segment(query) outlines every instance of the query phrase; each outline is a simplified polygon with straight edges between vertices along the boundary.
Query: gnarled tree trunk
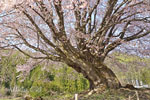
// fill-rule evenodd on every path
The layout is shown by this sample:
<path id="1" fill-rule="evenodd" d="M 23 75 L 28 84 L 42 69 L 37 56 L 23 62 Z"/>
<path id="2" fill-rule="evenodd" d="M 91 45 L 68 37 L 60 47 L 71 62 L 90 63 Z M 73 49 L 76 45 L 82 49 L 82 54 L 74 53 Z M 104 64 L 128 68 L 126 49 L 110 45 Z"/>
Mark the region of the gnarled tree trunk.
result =
<path id="1" fill-rule="evenodd" d="M 90 90 L 91 90 L 103 87 L 108 88 L 117 89 L 121 87 L 121 84 L 118 79 L 114 72 L 109 68 L 105 65 L 101 63 L 102 64 L 92 64 L 88 62 L 88 64 L 82 63 L 82 64 L 70 62 L 71 63 L 66 63 L 78 72 L 83 74 L 84 77 L 89 81 L 90 85 Z"/>
<path id="2" fill-rule="evenodd" d="M 96 67 L 98 68 L 92 68 L 91 72 L 86 74 L 88 75 L 84 78 L 87 78 L 89 81 L 90 85 L 90 89 L 93 89 L 98 88 L 102 86 L 103 87 L 117 89 L 121 87 L 121 85 L 118 79 L 112 70 L 106 66 L 100 66 L 101 68 Z"/>

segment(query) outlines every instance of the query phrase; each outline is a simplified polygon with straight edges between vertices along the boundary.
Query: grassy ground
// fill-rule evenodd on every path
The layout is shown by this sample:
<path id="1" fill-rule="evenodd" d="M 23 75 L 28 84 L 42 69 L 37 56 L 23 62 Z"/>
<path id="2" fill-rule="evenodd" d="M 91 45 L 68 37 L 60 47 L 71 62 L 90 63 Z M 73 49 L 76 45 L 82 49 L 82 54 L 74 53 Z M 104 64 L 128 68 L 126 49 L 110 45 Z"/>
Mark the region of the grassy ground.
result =
<path id="1" fill-rule="evenodd" d="M 78 100 L 150 100 L 150 90 L 137 90 L 139 91 L 135 90 L 123 89 L 120 89 L 116 90 L 107 90 L 102 93 L 94 94 L 90 96 L 86 97 L 85 96 L 83 97 L 79 97 Z M 45 97 L 44 98 L 43 96 L 44 100 L 75 100 L 73 99 L 72 99 L 74 95 L 68 94 L 64 95 L 57 95 Z M 1 99 L 0 100 L 24 100 L 20 98 L 10 99 L 3 99 L 5 98 Z"/>
<path id="2" fill-rule="evenodd" d="M 5 99 L 1 98 L 3 99 L 0 98 L 0 100 L 24 100 L 22 99 Z"/>
<path id="3" fill-rule="evenodd" d="M 18 100 L 16 99 L 0 99 L 1 100 Z"/>
<path id="4" fill-rule="evenodd" d="M 116 90 L 107 90 L 102 93 L 96 94 L 94 94 L 88 97 L 79 97 L 78 100 L 150 100 L 150 90 L 137 90 L 139 91 L 135 90 L 123 89 L 120 89 Z M 73 99 L 72 99 L 74 95 L 66 95 L 62 96 L 64 95 L 60 96 L 61 95 L 57 96 L 56 95 L 54 96 L 48 97 L 43 100 L 75 100 Z"/>
<path id="5" fill-rule="evenodd" d="M 78 100 L 150 100 L 150 90 L 137 90 L 139 91 L 133 90 L 124 89 L 121 89 L 117 90 L 107 90 L 100 94 L 94 94 L 88 97 L 83 97 Z"/>
<path id="6" fill-rule="evenodd" d="M 1 98 L 0 96 L 0 100 L 24 100 L 21 98 Z"/>

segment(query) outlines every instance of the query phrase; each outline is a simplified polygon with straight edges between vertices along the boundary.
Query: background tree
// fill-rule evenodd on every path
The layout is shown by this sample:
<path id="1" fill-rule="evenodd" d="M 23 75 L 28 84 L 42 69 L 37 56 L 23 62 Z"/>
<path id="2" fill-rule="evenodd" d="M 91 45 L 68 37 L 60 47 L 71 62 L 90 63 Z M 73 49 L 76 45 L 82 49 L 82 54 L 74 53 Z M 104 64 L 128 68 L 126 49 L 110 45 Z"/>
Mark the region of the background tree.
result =
<path id="1" fill-rule="evenodd" d="M 90 89 L 101 87 L 112 88 L 120 88 L 121 84 L 116 76 L 113 71 L 104 64 L 104 61 L 107 55 L 118 46 L 123 45 L 130 41 L 149 35 L 150 31 L 149 28 L 150 24 L 149 7 L 147 1 L 139 0 L 75 0 L 24 0 L 17 2 L 13 1 L 15 2 L 11 2 L 7 10 L 6 9 L 1 12 L 0 29 L 1 34 L 0 36 L 1 44 L 1 48 L 8 47 L 13 47 L 17 49 L 24 54 L 32 58 L 37 59 L 48 59 L 59 62 L 63 62 L 74 69 L 79 73 L 83 73 L 84 77 L 88 79 L 90 83 Z M 35 51 L 41 53 L 36 56 L 27 53 L 25 50 Z M 7 7 L 1 4 L 1 6 L 3 9 Z"/>

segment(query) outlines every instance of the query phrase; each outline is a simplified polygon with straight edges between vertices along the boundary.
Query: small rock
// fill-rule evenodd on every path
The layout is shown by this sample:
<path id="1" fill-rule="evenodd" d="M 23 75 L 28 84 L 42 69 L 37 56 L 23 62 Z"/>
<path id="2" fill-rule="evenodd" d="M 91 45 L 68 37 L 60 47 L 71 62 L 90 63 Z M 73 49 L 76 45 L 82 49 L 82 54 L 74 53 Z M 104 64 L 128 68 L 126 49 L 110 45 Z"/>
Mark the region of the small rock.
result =
<path id="1" fill-rule="evenodd" d="M 34 98 L 34 100 L 45 100 L 41 97 L 36 97 L 38 98 Z"/>
<path id="2" fill-rule="evenodd" d="M 23 99 L 26 100 L 32 100 L 32 97 L 28 96 L 27 96 Z"/>

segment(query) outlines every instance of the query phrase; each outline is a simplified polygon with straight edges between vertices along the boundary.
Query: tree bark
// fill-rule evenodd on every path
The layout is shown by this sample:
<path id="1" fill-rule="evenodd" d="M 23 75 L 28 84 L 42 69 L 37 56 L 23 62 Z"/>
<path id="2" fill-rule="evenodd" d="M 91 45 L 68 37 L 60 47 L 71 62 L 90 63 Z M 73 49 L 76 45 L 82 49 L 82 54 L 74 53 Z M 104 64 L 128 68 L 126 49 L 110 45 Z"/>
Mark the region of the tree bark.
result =
<path id="1" fill-rule="evenodd" d="M 105 65 L 102 63 L 93 63 L 95 64 L 88 62 L 84 63 L 86 62 L 81 63 L 77 62 L 76 63 L 71 61 L 72 60 L 65 62 L 71 67 L 77 71 L 78 73 L 82 73 L 85 78 L 89 81 L 90 85 L 90 90 L 91 90 L 103 87 L 108 88 L 117 89 L 121 87 L 121 85 L 117 77 L 113 71 Z"/>
<path id="2" fill-rule="evenodd" d="M 88 76 L 84 77 L 88 79 L 90 84 L 90 88 L 91 90 L 96 88 L 103 87 L 108 88 L 117 89 L 121 87 L 121 84 L 118 79 L 114 72 L 109 68 L 107 66 L 100 68 L 93 68 L 93 70 L 91 71 L 92 72 L 86 75 Z"/>

